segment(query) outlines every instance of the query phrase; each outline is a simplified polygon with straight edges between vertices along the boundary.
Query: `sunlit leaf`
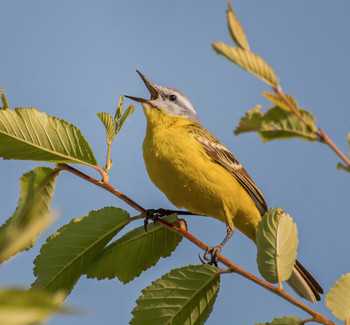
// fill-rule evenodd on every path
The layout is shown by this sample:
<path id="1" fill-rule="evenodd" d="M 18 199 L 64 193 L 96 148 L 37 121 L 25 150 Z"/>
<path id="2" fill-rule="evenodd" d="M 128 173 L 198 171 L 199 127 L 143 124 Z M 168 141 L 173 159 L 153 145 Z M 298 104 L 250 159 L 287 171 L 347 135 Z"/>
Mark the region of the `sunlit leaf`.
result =
<path id="1" fill-rule="evenodd" d="M 152 283 L 151 285 L 142 290 L 142 294 L 136 301 L 137 305 L 132 312 L 134 316 L 129 324 L 155 325 L 168 324 L 178 325 L 187 324 L 204 324 L 211 312 L 220 286 L 220 278 L 215 267 L 204 264 L 196 266 L 188 266 L 173 270 Z"/>
<path id="2" fill-rule="evenodd" d="M 35 169 L 23 175 L 20 179 L 20 197 L 17 208 L 13 214 L 0 228 L 0 263 L 21 251 L 31 248 L 42 229 L 43 230 L 53 221 L 48 216 L 50 209 L 51 200 L 54 194 L 55 182 L 59 171 L 46 167 L 36 167 Z"/>
<path id="3" fill-rule="evenodd" d="M 63 226 L 55 233 L 48 238 L 46 243 L 42 247 L 40 253 L 35 260 L 34 274 L 37 278 L 32 287 L 41 288 L 52 292 L 56 292 L 63 289 L 68 295 L 81 275 L 87 271 L 91 263 L 102 251 L 106 245 L 129 221 L 129 213 L 120 209 L 111 207 L 107 207 L 97 211 L 92 211 L 85 217 L 74 219 L 68 224 Z"/>
<path id="4" fill-rule="evenodd" d="M 65 121 L 48 115 L 33 108 L 17 108 L 14 110 L 10 109 L 0 110 L 0 157 L 8 159 L 18 159 L 25 160 L 44 161 L 58 163 L 74 163 L 90 165 L 96 165 L 97 162 L 89 145 L 82 135 L 79 129 Z"/>
<path id="5" fill-rule="evenodd" d="M 106 130 L 106 134 L 107 142 L 113 139 L 115 134 L 114 133 L 115 126 L 114 121 L 112 117 L 109 113 L 104 112 L 100 112 L 96 114 L 100 119 L 101 121 L 104 125 Z"/>
<path id="6" fill-rule="evenodd" d="M 264 215 L 258 226 L 256 235 L 257 251 L 257 258 L 258 268 L 262 276 L 270 283 L 277 283 L 279 280 L 284 281 L 288 280 L 292 273 L 295 264 L 297 252 L 298 240 L 297 234 L 298 234 L 296 225 L 288 214 L 284 213 L 283 209 L 274 208 L 276 209 L 270 209 L 269 212 Z"/>
<path id="7" fill-rule="evenodd" d="M 270 65 L 269 65 L 259 56 L 247 50 L 240 48 L 229 46 L 223 43 L 216 42 L 212 44 L 215 51 L 219 54 L 224 56 L 244 69 L 252 73 L 261 79 L 265 82 L 272 86 L 278 85 L 278 79 Z"/>
<path id="8" fill-rule="evenodd" d="M 182 238 L 182 236 L 170 231 L 156 222 L 149 225 L 146 232 L 143 226 L 135 229 L 127 233 L 122 237 L 105 248 L 102 253 L 92 264 L 87 272 L 87 276 L 101 279 L 119 277 L 117 278 L 125 284 L 138 276 L 145 270 L 156 264 L 161 257 L 168 257 L 175 250 Z M 168 222 L 175 223 L 177 219 L 175 214 L 163 219 Z"/>
<path id="9" fill-rule="evenodd" d="M 291 316 L 288 316 L 280 318 L 276 318 L 271 322 L 261 323 L 255 324 L 258 325 L 300 325 L 304 324 L 303 320 L 299 318 Z"/>
<path id="10" fill-rule="evenodd" d="M 119 130 L 120 130 L 124 123 L 130 115 L 131 115 L 135 108 L 134 105 L 130 105 L 126 110 L 122 117 L 120 118 L 119 125 Z"/>
<path id="11" fill-rule="evenodd" d="M 291 111 L 290 107 L 286 103 L 278 94 L 270 93 L 265 91 L 261 93 L 263 94 L 262 95 L 273 103 L 277 106 L 287 111 Z M 300 109 L 296 100 L 292 95 L 286 94 L 285 95 L 286 97 L 291 104 L 297 109 Z"/>
<path id="12" fill-rule="evenodd" d="M 243 28 L 234 11 L 230 2 L 228 2 L 227 20 L 230 33 L 231 36 L 234 42 L 241 48 L 246 49 L 244 50 L 249 50 L 249 47 L 247 39 Z"/>
<path id="13" fill-rule="evenodd" d="M 58 313 L 63 314 L 71 313 L 71 311 L 61 305 L 55 295 L 37 290 L 29 290 L 10 288 L 12 289 L 0 289 L 0 324 L 13 325 L 25 325 L 44 322 L 51 316 Z"/>
<path id="14" fill-rule="evenodd" d="M 236 135 L 241 133 L 254 131 L 257 132 L 264 142 L 277 139 L 284 139 L 297 138 L 310 141 L 317 141 L 317 135 L 311 129 L 316 129 L 315 125 L 316 121 L 313 115 L 307 111 L 299 108 L 300 113 L 309 124 L 311 128 L 307 127 L 296 115 L 289 111 L 289 112 L 279 107 L 270 108 L 267 112 L 261 112 L 261 106 L 258 106 L 246 112 L 246 116 L 241 119 L 234 132 Z"/>
<path id="15" fill-rule="evenodd" d="M 117 126 L 117 122 L 120 118 L 122 114 L 123 108 L 123 97 L 124 96 L 120 95 L 120 99 L 118 105 L 115 115 L 114 120 Z"/>
<path id="16" fill-rule="evenodd" d="M 2 87 L 1 93 L 2 107 L 0 107 L 1 109 L 5 109 L 9 108 L 5 94 L 5 92 L 3 88 Z"/>
<path id="17" fill-rule="evenodd" d="M 342 275 L 339 279 L 330 290 L 325 299 L 326 305 L 332 312 L 334 315 L 336 317 L 342 321 L 350 322 L 350 273 L 345 274 L 347 275 Z"/>

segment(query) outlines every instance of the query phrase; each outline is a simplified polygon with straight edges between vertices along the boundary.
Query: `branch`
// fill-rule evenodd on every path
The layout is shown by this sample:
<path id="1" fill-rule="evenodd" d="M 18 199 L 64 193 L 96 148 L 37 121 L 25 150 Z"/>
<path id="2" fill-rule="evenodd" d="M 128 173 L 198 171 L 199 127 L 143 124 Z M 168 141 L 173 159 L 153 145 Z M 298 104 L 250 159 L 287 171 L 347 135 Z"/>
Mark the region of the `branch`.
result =
<path id="1" fill-rule="evenodd" d="M 346 156 L 333 142 L 325 132 L 323 129 L 319 128 L 318 130 L 313 128 L 302 116 L 298 110 L 288 99 L 283 92 L 280 86 L 273 86 L 272 87 L 275 92 L 288 106 L 295 115 L 309 128 L 316 134 L 320 142 L 327 144 L 350 168 L 350 160 Z"/>
<path id="2" fill-rule="evenodd" d="M 249 280 L 277 295 L 303 310 L 307 313 L 312 316 L 313 321 L 326 325 L 337 325 L 331 321 L 304 304 L 287 293 L 282 289 L 274 286 L 262 280 L 239 267 L 221 255 L 216 256 L 220 262 L 226 266 L 233 272 L 237 273 Z M 108 183 L 108 179 L 105 178 L 104 171 L 97 166 L 94 167 L 102 174 L 103 181 L 101 182 L 66 164 L 56 164 L 59 169 L 68 171 L 83 179 L 108 191 L 119 198 L 139 212 L 145 217 L 147 210 L 140 206 L 134 201 L 114 188 Z M 180 223 L 180 228 L 177 227 L 169 223 L 162 219 L 156 219 L 155 221 L 167 229 L 180 235 L 188 240 L 203 250 L 206 251 L 208 247 L 188 232 L 184 226 Z M 227 273 L 224 270 L 223 273 Z"/>
<path id="3" fill-rule="evenodd" d="M 119 198 L 126 203 L 138 211 L 143 215 L 146 216 L 146 209 L 143 208 L 134 201 L 128 197 L 111 186 L 108 181 L 108 177 L 107 180 L 104 175 L 106 174 L 104 171 L 97 166 L 94 166 L 96 170 L 97 170 L 101 173 L 103 180 L 102 182 L 95 179 L 70 166 L 66 164 L 57 164 L 57 167 L 61 169 L 61 170 L 65 170 L 70 172 L 83 179 L 108 191 Z"/>

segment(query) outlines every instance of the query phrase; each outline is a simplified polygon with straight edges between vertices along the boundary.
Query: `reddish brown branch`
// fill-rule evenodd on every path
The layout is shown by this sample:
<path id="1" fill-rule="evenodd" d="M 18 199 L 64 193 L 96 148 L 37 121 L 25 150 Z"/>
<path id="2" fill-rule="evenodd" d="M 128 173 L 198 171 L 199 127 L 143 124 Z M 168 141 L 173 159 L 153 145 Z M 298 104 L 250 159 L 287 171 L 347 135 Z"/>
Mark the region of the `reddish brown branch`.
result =
<path id="1" fill-rule="evenodd" d="M 131 199 L 111 186 L 108 182 L 106 182 L 104 177 L 103 176 L 104 181 L 102 182 L 95 179 L 70 166 L 66 164 L 59 164 L 57 165 L 61 170 L 66 170 L 85 180 L 106 190 L 116 196 L 139 212 L 144 215 L 146 215 L 146 210 Z M 103 172 L 101 169 L 100 170 Z"/>
<path id="2" fill-rule="evenodd" d="M 279 96 L 287 105 L 296 116 L 308 127 L 312 129 L 312 131 L 317 133 L 317 130 L 313 129 L 315 128 L 309 124 L 300 113 L 296 107 L 290 102 L 283 92 L 279 86 L 272 86 L 273 89 Z"/>
<path id="3" fill-rule="evenodd" d="M 322 139 L 322 143 L 323 142 L 330 146 L 341 159 L 350 167 L 350 160 L 346 157 L 344 153 L 340 151 L 340 150 L 333 142 L 329 137 L 324 131 L 324 130 L 320 128 L 318 131 L 320 135 L 319 137 Z"/>
<path id="4" fill-rule="evenodd" d="M 314 321 L 322 324 L 329 325 L 335 325 L 333 322 L 326 318 L 298 300 L 293 297 L 284 291 L 262 280 L 246 271 L 233 263 L 221 255 L 218 255 L 218 260 L 234 272 L 239 274 L 249 280 L 263 287 L 271 292 L 278 295 L 289 302 L 303 310 L 312 316 Z M 161 219 L 156 220 L 165 227 L 172 231 L 177 233 L 187 239 L 200 248 L 206 251 L 208 247 L 184 229 L 180 229 L 173 225 Z"/>
<path id="5" fill-rule="evenodd" d="M 342 151 L 338 148 L 324 131 L 323 129 L 319 128 L 320 129 L 315 129 L 315 127 L 307 122 L 300 113 L 298 109 L 291 103 L 285 95 L 282 90 L 279 86 L 272 86 L 273 89 L 276 93 L 288 106 L 295 115 L 308 127 L 317 135 L 319 141 L 325 143 L 350 167 L 350 161 Z"/>
<path id="6" fill-rule="evenodd" d="M 314 321 L 326 325 L 337 325 L 332 322 L 306 305 L 291 296 L 281 289 L 273 286 L 237 266 L 221 255 L 218 255 L 218 260 L 234 272 L 239 274 L 244 277 L 253 282 L 288 301 L 306 312 L 312 316 Z M 146 216 L 146 210 L 134 201 L 111 186 L 108 182 L 108 178 L 103 175 L 104 172 L 99 170 L 103 178 L 102 182 L 97 180 L 66 164 L 58 164 L 58 168 L 62 170 L 66 170 L 87 181 L 108 191 L 122 200 L 138 211 L 143 215 Z M 156 219 L 157 222 L 171 231 L 176 233 L 187 239 L 198 247 L 205 251 L 207 250 L 208 246 L 201 242 L 187 231 L 180 221 L 180 228 L 179 228 L 169 223 L 162 219 Z M 135 217 L 131 219 L 135 220 Z"/>

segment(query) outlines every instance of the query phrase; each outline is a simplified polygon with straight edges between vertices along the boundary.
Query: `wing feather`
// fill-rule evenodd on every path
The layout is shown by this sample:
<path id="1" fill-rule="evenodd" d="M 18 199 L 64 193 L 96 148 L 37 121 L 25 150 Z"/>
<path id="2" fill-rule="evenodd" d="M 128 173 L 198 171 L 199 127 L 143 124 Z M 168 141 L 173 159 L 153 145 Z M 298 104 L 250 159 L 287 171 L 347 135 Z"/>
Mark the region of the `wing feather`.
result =
<path id="1" fill-rule="evenodd" d="M 187 127 L 187 131 L 202 145 L 209 157 L 233 174 L 233 175 L 241 184 L 249 194 L 252 198 L 258 209 L 262 215 L 268 210 L 266 202 L 261 192 L 238 160 L 236 158 L 221 142 L 208 131 L 199 124 L 192 124 Z"/>

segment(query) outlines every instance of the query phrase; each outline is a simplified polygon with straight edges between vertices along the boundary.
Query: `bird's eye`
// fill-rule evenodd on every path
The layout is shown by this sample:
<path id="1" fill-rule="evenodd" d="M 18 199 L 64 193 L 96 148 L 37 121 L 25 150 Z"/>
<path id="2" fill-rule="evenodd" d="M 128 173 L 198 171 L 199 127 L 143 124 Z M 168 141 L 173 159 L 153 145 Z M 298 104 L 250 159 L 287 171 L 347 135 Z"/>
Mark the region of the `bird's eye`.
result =
<path id="1" fill-rule="evenodd" d="M 170 101 L 175 101 L 177 99 L 176 95 L 170 95 L 169 98 Z"/>

